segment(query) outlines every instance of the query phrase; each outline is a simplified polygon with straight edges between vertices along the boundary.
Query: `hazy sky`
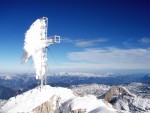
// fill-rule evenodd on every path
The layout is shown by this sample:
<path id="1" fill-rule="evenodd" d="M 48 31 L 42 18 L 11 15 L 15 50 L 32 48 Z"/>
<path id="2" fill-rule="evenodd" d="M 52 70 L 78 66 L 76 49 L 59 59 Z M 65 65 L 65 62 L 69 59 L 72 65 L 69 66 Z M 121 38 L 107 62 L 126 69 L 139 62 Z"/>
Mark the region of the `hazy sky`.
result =
<path id="1" fill-rule="evenodd" d="M 90 72 L 98 72 L 127 71 L 131 71 L 135 72 L 139 71 L 144 72 L 150 72 L 150 0 L 0 0 L 0 68 L 0 73 L 6 72 L 15 73 L 13 72 L 22 73 L 28 73 L 28 71 L 32 71 L 33 67 L 32 59 L 24 65 L 20 64 L 20 59 L 23 53 L 24 37 L 25 32 L 29 29 L 30 25 L 37 19 L 43 17 L 43 16 L 48 17 L 49 21 L 48 26 L 48 36 L 59 35 L 61 36 L 61 43 L 50 46 L 48 52 L 48 63 L 50 72 L 55 71 L 67 71 Z"/>

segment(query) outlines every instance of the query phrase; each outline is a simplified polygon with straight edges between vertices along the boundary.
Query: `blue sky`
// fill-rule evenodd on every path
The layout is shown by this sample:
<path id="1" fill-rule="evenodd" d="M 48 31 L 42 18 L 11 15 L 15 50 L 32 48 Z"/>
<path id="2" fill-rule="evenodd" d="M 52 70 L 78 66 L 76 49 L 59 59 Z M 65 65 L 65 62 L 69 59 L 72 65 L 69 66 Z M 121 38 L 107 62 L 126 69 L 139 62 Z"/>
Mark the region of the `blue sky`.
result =
<path id="1" fill-rule="evenodd" d="M 35 20 L 44 16 L 48 17 L 49 21 L 48 26 L 48 36 L 59 35 L 61 36 L 61 43 L 50 46 L 48 52 L 48 63 L 50 72 L 66 71 L 91 72 L 121 72 L 125 71 L 140 72 L 150 72 L 150 0 L 20 0 L 0 0 L 0 16 L 1 14 L 0 23 L 0 72 L 15 73 L 27 73 L 33 65 L 31 60 L 25 64 L 20 64 L 20 59 L 23 53 L 24 35 L 31 25 Z M 34 70 L 33 68 L 30 70 Z"/>

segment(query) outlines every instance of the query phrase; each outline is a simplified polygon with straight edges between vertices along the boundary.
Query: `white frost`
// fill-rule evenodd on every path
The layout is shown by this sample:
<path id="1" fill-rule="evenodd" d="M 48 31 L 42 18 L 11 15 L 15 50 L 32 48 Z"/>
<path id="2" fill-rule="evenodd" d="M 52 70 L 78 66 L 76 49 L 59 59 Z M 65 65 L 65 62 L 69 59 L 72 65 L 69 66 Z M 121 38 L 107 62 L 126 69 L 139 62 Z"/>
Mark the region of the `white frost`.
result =
<path id="1" fill-rule="evenodd" d="M 25 36 L 25 40 L 24 47 L 25 53 L 23 57 L 24 62 L 28 62 L 26 61 L 31 57 L 32 57 L 36 71 L 36 78 L 38 79 L 42 79 L 42 78 L 46 71 L 47 65 L 47 60 L 46 56 L 45 52 L 46 54 L 46 49 L 45 49 L 48 45 L 52 44 L 52 39 L 47 39 L 46 33 L 47 31 L 47 26 L 46 21 L 48 21 L 44 18 L 40 18 L 42 19 L 37 19 L 30 27 L 30 29 L 26 32 Z"/>

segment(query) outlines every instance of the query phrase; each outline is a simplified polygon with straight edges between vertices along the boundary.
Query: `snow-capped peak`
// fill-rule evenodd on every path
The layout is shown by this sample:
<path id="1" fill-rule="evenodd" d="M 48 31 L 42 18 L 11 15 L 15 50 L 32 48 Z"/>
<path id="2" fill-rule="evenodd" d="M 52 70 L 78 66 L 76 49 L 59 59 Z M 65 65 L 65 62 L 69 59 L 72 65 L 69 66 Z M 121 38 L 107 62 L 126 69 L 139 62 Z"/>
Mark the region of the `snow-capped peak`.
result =
<path id="1" fill-rule="evenodd" d="M 41 87 L 43 88 L 38 87 L 32 90 L 26 92 L 22 94 L 15 97 L 13 97 L 1 108 L 1 112 L 6 113 L 10 113 L 27 112 L 32 113 L 39 110 L 44 109 L 44 105 L 49 106 L 47 109 L 51 110 L 56 113 L 59 113 L 60 111 L 63 113 L 69 113 L 72 111 L 82 111 L 88 113 L 102 113 L 107 112 L 114 113 L 118 112 L 110 105 L 105 103 L 102 99 L 98 99 L 94 96 L 89 95 L 82 97 L 80 97 L 74 94 L 72 90 L 66 88 L 56 87 L 52 87 L 47 85 L 45 86 Z"/>

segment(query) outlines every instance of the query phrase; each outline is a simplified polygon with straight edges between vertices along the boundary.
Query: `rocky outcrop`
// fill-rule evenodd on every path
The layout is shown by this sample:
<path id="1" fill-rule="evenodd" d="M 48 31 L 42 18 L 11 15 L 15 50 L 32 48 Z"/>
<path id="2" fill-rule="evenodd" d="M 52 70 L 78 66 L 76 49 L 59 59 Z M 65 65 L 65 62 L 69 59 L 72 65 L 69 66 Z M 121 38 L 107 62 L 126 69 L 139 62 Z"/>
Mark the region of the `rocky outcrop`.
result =
<path id="1" fill-rule="evenodd" d="M 77 109 L 75 110 L 71 110 L 71 113 L 86 113 L 86 109 Z"/>
<path id="2" fill-rule="evenodd" d="M 33 113 L 53 113 L 58 109 L 54 109 L 54 106 L 56 106 L 58 102 L 59 97 L 58 99 L 58 97 L 54 95 L 55 96 L 51 96 L 53 97 L 51 98 L 47 101 L 43 103 L 37 107 L 33 109 Z"/>
<path id="3" fill-rule="evenodd" d="M 113 98 L 120 97 L 126 96 L 135 97 L 135 95 L 130 93 L 127 89 L 121 86 L 116 86 L 112 87 L 105 95 L 105 98 L 104 99 L 109 102 L 112 103 L 112 101 L 115 99 Z"/>
<path id="4" fill-rule="evenodd" d="M 54 113 L 53 105 L 51 101 L 46 101 L 48 102 L 45 102 L 39 106 L 34 109 L 33 108 L 33 113 Z"/>
<path id="5" fill-rule="evenodd" d="M 135 95 L 130 93 L 127 89 L 121 86 L 115 86 L 111 88 L 105 95 L 104 100 L 112 104 L 115 109 L 124 110 L 129 111 L 129 107 L 130 101 L 132 101 L 133 98 L 136 97 Z"/>
<path id="6" fill-rule="evenodd" d="M 60 103 L 60 97 L 54 95 L 51 99 L 43 103 L 34 109 L 33 108 L 33 113 L 61 113 L 65 112 L 63 111 L 63 107 L 66 106 L 64 105 L 68 103 Z M 68 104 L 69 107 L 67 112 L 72 113 L 86 113 L 86 109 L 74 109 L 69 105 Z M 71 100 L 73 99 L 69 100 L 69 101 L 73 101 Z"/>

